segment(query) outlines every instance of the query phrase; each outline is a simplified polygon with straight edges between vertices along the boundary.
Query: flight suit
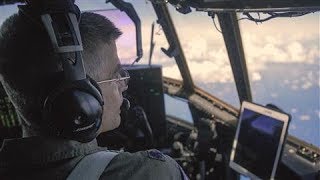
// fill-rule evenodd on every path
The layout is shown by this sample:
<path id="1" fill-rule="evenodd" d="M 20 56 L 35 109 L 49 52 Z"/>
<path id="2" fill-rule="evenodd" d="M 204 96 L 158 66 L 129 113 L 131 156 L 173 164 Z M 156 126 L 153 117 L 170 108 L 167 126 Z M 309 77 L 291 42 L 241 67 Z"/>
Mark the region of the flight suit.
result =
<path id="1" fill-rule="evenodd" d="M 84 157 L 89 154 L 100 151 L 104 151 L 107 149 L 97 146 L 96 140 L 88 143 L 81 143 L 74 141 L 60 139 L 40 137 L 31 137 L 27 138 L 5 140 L 1 150 L 0 151 L 0 180 L 11 179 L 44 179 L 48 180 L 53 179 L 66 179 L 77 163 Z M 116 156 L 112 160 L 101 175 L 100 179 L 116 180 L 121 179 L 127 179 L 140 180 L 144 179 L 161 180 L 178 180 L 187 178 L 178 164 L 172 159 L 156 150 L 149 150 L 135 153 L 121 152 Z"/>

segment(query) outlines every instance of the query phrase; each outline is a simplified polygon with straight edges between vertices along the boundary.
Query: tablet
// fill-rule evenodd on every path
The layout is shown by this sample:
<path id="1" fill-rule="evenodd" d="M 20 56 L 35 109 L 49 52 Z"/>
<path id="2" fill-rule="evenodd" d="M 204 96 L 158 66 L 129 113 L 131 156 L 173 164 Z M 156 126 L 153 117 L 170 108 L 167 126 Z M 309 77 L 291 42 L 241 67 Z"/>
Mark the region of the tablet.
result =
<path id="1" fill-rule="evenodd" d="M 236 132 L 231 153 L 230 162 L 230 167 L 240 173 L 253 179 L 274 179 L 277 167 L 284 144 L 290 119 L 290 115 L 284 113 L 269 109 L 265 107 L 244 101 L 241 107 L 240 115 Z"/>

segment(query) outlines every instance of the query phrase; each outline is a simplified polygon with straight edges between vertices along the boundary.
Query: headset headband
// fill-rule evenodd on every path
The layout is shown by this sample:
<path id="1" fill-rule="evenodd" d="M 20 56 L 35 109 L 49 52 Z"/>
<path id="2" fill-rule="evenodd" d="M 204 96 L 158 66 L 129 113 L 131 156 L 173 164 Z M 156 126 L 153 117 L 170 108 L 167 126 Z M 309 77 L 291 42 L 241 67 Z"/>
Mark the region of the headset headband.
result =
<path id="1" fill-rule="evenodd" d="M 101 92 L 99 92 L 99 87 L 95 85 L 94 81 L 89 79 L 86 74 L 81 53 L 83 50 L 78 21 L 80 18 L 80 9 L 74 4 L 74 0 L 29 0 L 25 6 L 19 7 L 25 15 L 36 22 L 43 22 L 40 26 L 45 28 L 50 39 L 53 49 L 58 56 L 63 68 L 64 77 L 61 81 L 60 85 L 52 90 L 46 97 L 43 102 L 43 120 L 47 125 L 47 129 L 54 135 L 83 142 L 88 142 L 95 138 L 102 121 L 103 105 L 103 100 Z"/>

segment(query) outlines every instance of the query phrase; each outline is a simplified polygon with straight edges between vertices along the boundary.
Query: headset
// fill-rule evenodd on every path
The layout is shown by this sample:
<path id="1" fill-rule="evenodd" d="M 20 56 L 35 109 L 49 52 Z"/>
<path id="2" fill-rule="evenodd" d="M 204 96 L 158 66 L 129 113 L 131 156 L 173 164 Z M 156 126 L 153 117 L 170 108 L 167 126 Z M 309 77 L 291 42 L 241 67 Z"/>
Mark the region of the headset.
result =
<path id="1" fill-rule="evenodd" d="M 48 34 L 55 53 L 57 54 L 62 65 L 63 73 L 63 78 L 57 87 L 53 88 L 43 101 L 42 112 L 42 119 L 46 125 L 46 130 L 52 135 L 82 142 L 90 142 L 96 137 L 102 121 L 103 107 L 104 103 L 101 91 L 97 83 L 86 74 L 83 63 L 82 54 L 83 48 L 79 29 L 80 11 L 78 7 L 74 4 L 74 0 L 27 0 L 25 5 L 19 6 L 19 9 L 30 18 L 40 19 L 45 29 Z"/>

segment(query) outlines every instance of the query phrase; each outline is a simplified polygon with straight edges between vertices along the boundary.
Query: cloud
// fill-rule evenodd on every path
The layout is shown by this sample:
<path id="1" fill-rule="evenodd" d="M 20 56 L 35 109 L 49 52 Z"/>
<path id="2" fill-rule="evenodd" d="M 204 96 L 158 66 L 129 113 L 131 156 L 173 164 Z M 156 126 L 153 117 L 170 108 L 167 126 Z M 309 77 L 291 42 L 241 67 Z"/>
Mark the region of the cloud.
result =
<path id="1" fill-rule="evenodd" d="M 210 83 L 215 82 L 225 83 L 226 82 L 231 82 L 233 81 L 233 77 L 230 66 L 226 66 L 223 62 L 218 60 L 219 61 L 207 61 L 201 62 L 193 61 L 189 62 L 189 64 L 190 70 L 192 74 L 198 81 Z"/>
<path id="2" fill-rule="evenodd" d="M 311 64 L 318 63 L 320 57 L 319 52 L 319 35 L 316 29 L 317 23 L 307 17 L 292 23 L 292 19 L 286 19 L 286 21 L 276 19 L 269 23 L 265 23 L 258 26 L 254 24 L 246 22 L 241 24 L 242 37 L 249 74 L 250 81 L 261 81 L 263 77 L 262 71 L 268 71 L 272 62 L 276 67 L 277 63 L 286 64 L 290 63 Z M 206 23 L 207 16 L 203 17 L 191 18 L 191 16 L 183 16 L 185 20 L 183 23 L 180 14 L 177 21 L 173 14 L 174 23 L 184 28 L 177 28 L 177 32 L 185 54 L 190 71 L 194 80 L 207 83 L 216 82 L 234 82 L 227 53 L 222 35 L 217 32 L 212 26 L 211 22 Z M 297 90 L 301 88 L 308 89 L 315 85 L 320 85 L 317 75 L 319 74 L 301 75 L 306 73 L 296 72 L 296 74 L 290 74 L 292 77 L 288 77 L 284 83 L 289 85 L 290 89 Z M 156 44 L 154 55 L 155 62 L 164 63 L 165 72 L 176 78 L 179 71 L 173 71 L 171 67 L 174 60 L 161 55 L 160 47 L 168 47 L 163 31 L 161 36 L 155 36 Z M 292 82 L 293 76 L 298 78 L 297 82 Z M 149 41 L 143 45 L 149 49 Z M 181 26 L 186 22 L 188 22 L 188 26 Z M 276 28 L 285 26 L 290 28 Z M 308 79 L 302 80 L 305 76 Z M 196 25 L 201 22 L 201 26 Z M 148 25 L 147 29 L 150 29 L 150 25 Z"/>
<path id="3" fill-rule="evenodd" d="M 261 74 L 257 72 L 253 72 L 251 78 L 252 76 L 251 80 L 254 81 L 260 81 L 262 77 L 261 78 Z"/>
<path id="4" fill-rule="evenodd" d="M 289 65 L 283 64 L 287 66 L 281 68 L 287 68 L 284 75 L 290 79 L 284 79 L 282 82 L 283 86 L 289 88 L 293 90 L 307 90 L 314 87 L 320 87 L 319 77 L 320 75 L 318 65 L 314 64 L 309 65 L 307 64 L 296 64 L 292 65 L 288 64 Z"/>
<path id="5" fill-rule="evenodd" d="M 298 85 L 295 85 L 295 84 L 291 86 L 291 90 L 297 91 L 299 89 Z"/>
<path id="6" fill-rule="evenodd" d="M 305 90 L 310 88 L 311 86 L 312 88 L 312 82 L 308 81 L 304 82 L 304 84 L 302 85 L 302 89 L 306 89 Z"/>
<path id="7" fill-rule="evenodd" d="M 296 108 L 292 108 L 291 111 L 293 113 L 297 113 L 298 110 Z"/>
<path id="8" fill-rule="evenodd" d="M 289 60 L 290 59 L 295 62 L 304 62 L 310 59 L 307 59 L 306 52 L 310 52 L 308 51 L 302 46 L 300 42 L 296 41 L 293 42 L 292 42 L 288 45 L 287 45 L 286 49 L 289 56 Z"/>
<path id="9" fill-rule="evenodd" d="M 296 128 L 298 127 L 294 124 L 291 124 L 289 128 L 289 129 L 294 130 L 298 129 Z"/>
<path id="10" fill-rule="evenodd" d="M 307 121 L 311 119 L 312 118 L 308 115 L 301 115 L 300 118 L 301 121 Z"/>
<path id="11" fill-rule="evenodd" d="M 178 67 L 175 65 L 171 66 L 169 66 L 163 67 L 163 75 L 169 77 L 177 79 L 182 80 L 182 78 L 179 71 Z"/>
<path id="12" fill-rule="evenodd" d="M 311 16 L 305 16 L 300 18 L 280 18 L 258 25 L 249 21 L 241 21 L 240 26 L 248 71 L 251 82 L 257 82 L 262 81 L 266 73 L 270 72 L 269 68 L 277 67 L 278 64 L 288 64 L 292 63 L 307 64 L 314 64 L 319 63 L 319 48 L 318 19 Z M 197 12 L 192 15 L 183 15 L 170 10 L 176 30 L 186 58 L 192 77 L 195 82 L 208 83 L 224 82 L 233 83 L 234 79 L 232 73 L 228 56 L 222 35 L 213 27 L 212 20 L 204 13 Z M 159 25 L 155 24 L 155 31 L 160 33 L 153 36 L 156 44 L 152 62 L 163 65 L 163 75 L 175 78 L 181 76 L 173 58 L 168 58 L 160 49 L 161 47 L 168 48 L 168 44 L 164 32 L 160 30 Z M 315 73 L 308 75 L 303 68 L 303 72 L 290 70 L 291 74 L 285 74 L 288 76 L 282 86 L 295 90 L 303 89 L 309 89 L 315 85 L 320 86 L 318 78 L 319 74 Z M 150 43 L 151 23 L 155 16 L 146 18 L 141 19 L 143 24 L 142 30 L 143 38 L 144 57 L 141 61 L 148 64 L 148 59 Z M 293 79 L 298 81 L 292 82 Z"/>
<path id="13" fill-rule="evenodd" d="M 317 44 L 311 44 L 311 47 L 306 47 L 302 45 L 306 43 L 306 39 L 301 39 L 293 41 L 288 41 L 287 35 L 278 35 L 277 40 L 269 40 L 275 38 L 269 37 L 263 38 L 263 33 L 260 39 L 256 35 L 252 35 L 249 33 L 244 33 L 243 43 L 244 43 L 246 59 L 247 59 L 247 63 L 253 71 L 259 71 L 265 68 L 265 63 L 306 63 L 310 64 L 315 63 L 318 58 L 320 57 L 317 48 Z M 320 39 L 316 33 L 314 36 L 315 39 Z"/>
<path id="14" fill-rule="evenodd" d="M 186 47 L 187 51 L 185 51 L 186 57 L 194 61 L 203 61 L 208 60 L 208 56 L 207 41 L 205 38 L 199 35 L 196 36 L 190 39 L 186 45 Z"/>
<path id="15" fill-rule="evenodd" d="M 271 93 L 271 97 L 273 98 L 277 98 L 279 95 L 276 93 Z"/>

